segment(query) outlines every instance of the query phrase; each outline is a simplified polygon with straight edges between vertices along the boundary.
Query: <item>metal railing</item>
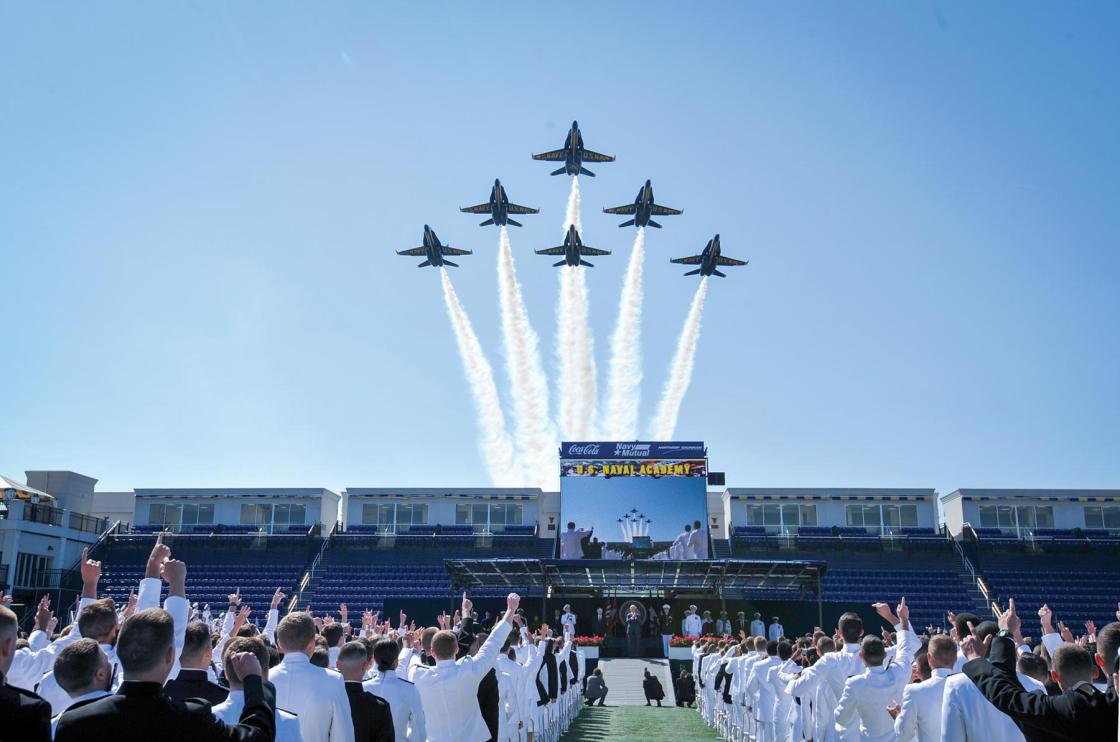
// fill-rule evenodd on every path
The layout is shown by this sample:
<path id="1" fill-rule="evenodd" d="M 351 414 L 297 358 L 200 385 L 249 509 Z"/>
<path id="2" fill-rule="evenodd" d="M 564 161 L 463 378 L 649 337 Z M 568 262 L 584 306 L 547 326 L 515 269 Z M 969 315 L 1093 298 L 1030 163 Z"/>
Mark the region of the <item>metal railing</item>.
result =
<path id="1" fill-rule="evenodd" d="M 954 539 L 946 528 L 945 533 L 947 538 L 953 545 L 957 553 L 976 587 L 984 597 L 986 602 L 991 602 L 989 591 L 986 584 L 964 552 L 958 541 Z"/>

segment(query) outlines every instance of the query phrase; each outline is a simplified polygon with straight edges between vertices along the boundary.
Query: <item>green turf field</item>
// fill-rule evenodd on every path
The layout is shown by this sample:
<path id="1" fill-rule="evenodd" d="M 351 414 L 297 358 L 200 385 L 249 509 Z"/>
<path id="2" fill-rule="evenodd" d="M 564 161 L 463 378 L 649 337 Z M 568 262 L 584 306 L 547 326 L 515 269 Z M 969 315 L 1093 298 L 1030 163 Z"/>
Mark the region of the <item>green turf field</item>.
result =
<path id="1" fill-rule="evenodd" d="M 591 742 L 601 740 L 629 742 L 653 742 L 663 740 L 717 740 L 715 732 L 704 724 L 698 712 L 694 709 L 666 706 L 661 708 L 640 706 L 585 707 L 577 720 L 562 738 L 562 742 Z"/>

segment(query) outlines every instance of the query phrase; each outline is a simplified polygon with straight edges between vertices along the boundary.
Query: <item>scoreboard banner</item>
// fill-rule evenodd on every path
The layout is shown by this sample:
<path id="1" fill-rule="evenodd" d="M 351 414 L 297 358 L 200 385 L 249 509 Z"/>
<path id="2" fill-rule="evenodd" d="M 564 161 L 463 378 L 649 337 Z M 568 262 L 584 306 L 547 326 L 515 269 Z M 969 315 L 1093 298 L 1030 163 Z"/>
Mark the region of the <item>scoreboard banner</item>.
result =
<path id="1" fill-rule="evenodd" d="M 651 442 L 628 441 L 624 442 L 562 442 L 560 456 L 562 463 L 566 460 L 593 461 L 624 461 L 650 463 L 658 460 L 697 461 L 706 459 L 706 449 L 703 442 Z"/>
<path id="2" fill-rule="evenodd" d="M 602 477 L 606 478 L 619 477 L 706 477 L 707 473 L 706 459 L 700 459 L 587 460 L 563 459 L 561 463 L 561 477 Z"/>

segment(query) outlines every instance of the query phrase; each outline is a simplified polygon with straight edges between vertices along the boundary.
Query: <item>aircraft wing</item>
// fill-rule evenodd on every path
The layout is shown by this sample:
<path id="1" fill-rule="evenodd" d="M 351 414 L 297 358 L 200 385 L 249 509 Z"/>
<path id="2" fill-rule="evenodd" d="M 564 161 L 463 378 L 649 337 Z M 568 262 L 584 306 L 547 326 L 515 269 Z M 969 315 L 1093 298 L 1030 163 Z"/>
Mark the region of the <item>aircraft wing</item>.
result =
<path id="1" fill-rule="evenodd" d="M 636 205 L 632 203 L 628 205 L 603 209 L 604 213 L 623 215 L 632 215 L 636 213 Z"/>
<path id="2" fill-rule="evenodd" d="M 507 212 L 511 214 L 535 214 L 540 212 L 539 208 L 535 208 L 517 205 L 515 204 L 507 204 Z"/>
<path id="3" fill-rule="evenodd" d="M 671 258 L 672 263 L 692 265 L 700 265 L 703 261 L 703 255 L 695 255 L 679 258 Z"/>
<path id="4" fill-rule="evenodd" d="M 564 161 L 566 158 L 566 149 L 560 149 L 538 154 L 532 154 L 532 158 L 535 160 L 550 161 Z"/>
<path id="5" fill-rule="evenodd" d="M 748 261 L 744 261 L 720 255 L 717 259 L 717 264 L 721 266 L 739 266 L 746 265 Z"/>
<path id="6" fill-rule="evenodd" d="M 441 249 L 441 254 L 455 256 L 472 254 L 472 251 L 448 246 L 443 246 Z"/>
<path id="7" fill-rule="evenodd" d="M 425 247 L 417 247 L 401 251 L 397 251 L 397 255 L 408 256 L 423 256 L 427 254 L 427 251 Z"/>
<path id="8" fill-rule="evenodd" d="M 588 150 L 582 150 L 582 160 L 588 162 L 612 162 L 616 160 L 615 156 L 606 155 Z"/>
<path id="9" fill-rule="evenodd" d="M 489 203 L 466 207 L 461 207 L 460 211 L 464 213 L 487 214 L 491 213 L 491 208 Z"/>
<path id="10" fill-rule="evenodd" d="M 683 210 L 675 209 L 655 204 L 650 205 L 650 213 L 654 215 L 660 215 L 664 216 L 675 215 L 679 215 L 683 213 Z"/>
<path id="11" fill-rule="evenodd" d="M 557 256 L 566 254 L 566 247 L 564 246 L 555 247 L 535 250 L 535 253 L 541 255 L 550 255 Z"/>
<path id="12" fill-rule="evenodd" d="M 580 246 L 580 255 L 595 256 L 610 255 L 612 251 L 585 246 Z"/>

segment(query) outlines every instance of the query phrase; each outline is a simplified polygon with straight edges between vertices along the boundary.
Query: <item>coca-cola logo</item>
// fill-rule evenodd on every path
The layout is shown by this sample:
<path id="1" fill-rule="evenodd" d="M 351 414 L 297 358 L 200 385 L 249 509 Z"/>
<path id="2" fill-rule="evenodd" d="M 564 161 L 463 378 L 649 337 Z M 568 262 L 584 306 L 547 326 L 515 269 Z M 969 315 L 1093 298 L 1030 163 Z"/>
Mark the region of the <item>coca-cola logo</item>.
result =
<path id="1" fill-rule="evenodd" d="M 600 451 L 600 446 L 596 443 L 587 443 L 585 444 L 573 444 L 569 446 L 569 454 L 580 455 L 598 455 Z"/>

